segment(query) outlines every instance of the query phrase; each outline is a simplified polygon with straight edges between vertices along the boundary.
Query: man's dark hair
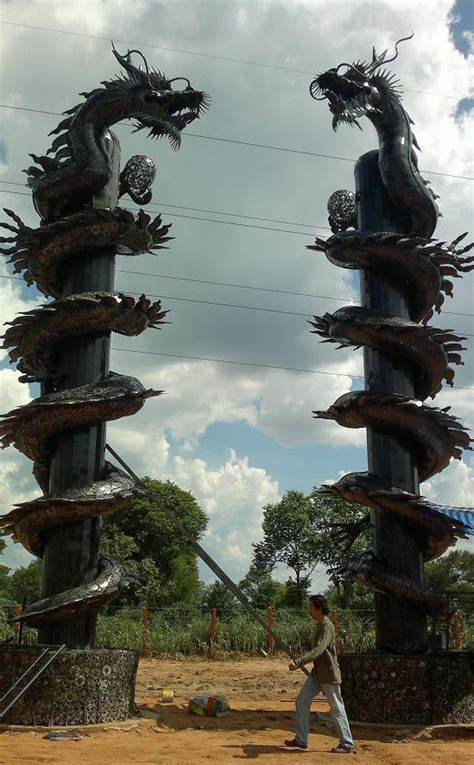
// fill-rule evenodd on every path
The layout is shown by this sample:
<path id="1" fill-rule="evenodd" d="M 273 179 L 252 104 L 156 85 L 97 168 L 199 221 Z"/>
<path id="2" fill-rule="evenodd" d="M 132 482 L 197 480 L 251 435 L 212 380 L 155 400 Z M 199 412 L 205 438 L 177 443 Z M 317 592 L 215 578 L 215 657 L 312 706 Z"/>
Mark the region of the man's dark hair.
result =
<path id="1" fill-rule="evenodd" d="M 314 607 L 322 611 L 323 614 L 326 615 L 329 613 L 329 610 L 326 599 L 321 595 L 317 594 L 318 595 L 311 595 L 309 599 L 313 603 Z"/>

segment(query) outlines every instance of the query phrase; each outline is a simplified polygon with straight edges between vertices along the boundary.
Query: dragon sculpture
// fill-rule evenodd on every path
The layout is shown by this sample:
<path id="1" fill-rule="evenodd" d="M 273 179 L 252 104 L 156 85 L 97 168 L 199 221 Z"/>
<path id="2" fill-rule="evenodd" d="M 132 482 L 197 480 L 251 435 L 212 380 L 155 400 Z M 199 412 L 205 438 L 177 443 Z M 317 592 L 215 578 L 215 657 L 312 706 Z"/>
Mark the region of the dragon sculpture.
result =
<path id="1" fill-rule="evenodd" d="M 393 358 L 407 359 L 411 364 L 416 400 L 391 392 L 354 391 L 342 396 L 325 411 L 313 412 L 317 418 L 329 419 L 349 428 L 371 428 L 413 446 L 421 482 L 446 468 L 451 458 L 461 459 L 463 449 L 470 449 L 471 440 L 460 422 L 445 409 L 429 407 L 422 403 L 427 397 L 435 397 L 444 382 L 453 385 L 454 365 L 461 365 L 462 338 L 450 329 L 437 329 L 427 324 L 435 310 L 439 313 L 446 294 L 452 296 L 453 284 L 451 280 L 474 268 L 474 258 L 465 255 L 474 245 L 459 247 L 466 233 L 449 244 L 432 239 L 439 214 L 436 198 L 419 172 L 415 149 L 419 148 L 411 127 L 413 122 L 403 107 L 397 82 L 384 66 L 398 56 L 398 40 L 393 58 L 387 59 L 387 51 L 378 56 L 374 48 L 372 62 L 344 63 L 315 77 L 310 86 L 310 94 L 315 100 L 328 100 L 334 131 L 342 124 L 360 127 L 359 119 L 366 116 L 376 129 L 379 143 L 378 166 L 385 191 L 400 214 L 403 232 L 332 229 L 337 233 L 327 240 L 318 239 L 309 249 L 324 253 L 333 265 L 380 274 L 405 287 L 408 294 L 409 318 L 390 315 L 365 307 L 348 306 L 315 318 L 311 323 L 324 342 L 337 343 L 339 348 L 363 346 L 381 350 Z M 422 539 L 424 559 L 428 561 L 438 557 L 459 538 L 474 534 L 474 513 L 471 508 L 451 508 L 430 502 L 417 494 L 385 484 L 376 476 L 366 472 L 347 474 L 333 485 L 321 487 L 323 497 L 338 497 L 367 506 L 377 513 L 396 517 Z M 443 600 L 427 587 L 401 577 L 370 551 L 350 559 L 347 570 L 360 582 L 376 591 L 405 599 L 431 612 L 443 613 Z M 351 545 L 359 533 L 370 526 L 370 515 L 361 522 L 339 526 L 333 532 Z M 353 217 L 346 227 L 354 226 Z"/>
<path id="2" fill-rule="evenodd" d="M 0 238 L 7 246 L 1 248 L 18 274 L 54 301 L 19 316 L 10 325 L 3 338 L 3 347 L 9 350 L 10 359 L 21 373 L 20 382 L 40 382 L 42 396 L 3 415 L 0 432 L 3 448 L 11 444 L 35 462 L 33 472 L 44 496 L 18 505 L 0 519 L 3 534 L 9 534 L 31 552 L 42 558 L 46 533 L 53 528 L 98 515 L 109 514 L 123 508 L 137 490 L 134 482 L 107 462 L 98 479 L 80 488 L 65 489 L 60 495 L 48 492 L 52 452 L 62 433 L 135 414 L 149 397 L 160 395 L 160 391 L 146 390 L 137 379 L 109 372 L 105 378 L 74 388 L 64 389 L 57 354 L 60 345 L 75 337 L 116 332 L 133 337 L 149 327 L 159 329 L 167 312 L 143 295 L 138 300 L 121 293 L 99 291 L 65 294 L 64 270 L 70 263 L 83 261 L 107 247 L 119 254 L 134 256 L 163 248 L 170 237 L 159 215 L 153 220 L 141 209 L 137 215 L 119 207 L 105 209 L 94 206 L 94 199 L 110 181 L 113 171 L 107 144 L 110 126 L 125 119 L 135 119 L 136 130 L 148 129 L 150 138 L 168 137 L 173 150 L 180 146 L 181 131 L 209 107 L 208 95 L 192 88 L 187 78 L 168 79 L 162 72 L 150 70 L 140 51 L 130 51 L 124 56 L 112 50 L 123 71 L 121 75 L 84 95 L 85 100 L 70 110 L 52 133 L 55 137 L 46 156 L 31 155 L 36 164 L 25 170 L 41 224 L 37 229 L 28 228 L 12 210 L 4 210 L 14 223 L 0 223 L 14 235 Z M 117 596 L 134 580 L 114 562 L 102 556 L 95 580 L 29 605 L 18 619 L 36 627 L 75 616 L 79 611 L 98 609 Z M 121 176 L 119 194 L 130 193 L 134 201 L 149 202 L 151 190 L 131 188 Z M 145 69 L 136 67 L 131 61 L 133 52 L 143 57 Z M 173 89 L 173 82 L 185 81 L 182 90 Z"/>

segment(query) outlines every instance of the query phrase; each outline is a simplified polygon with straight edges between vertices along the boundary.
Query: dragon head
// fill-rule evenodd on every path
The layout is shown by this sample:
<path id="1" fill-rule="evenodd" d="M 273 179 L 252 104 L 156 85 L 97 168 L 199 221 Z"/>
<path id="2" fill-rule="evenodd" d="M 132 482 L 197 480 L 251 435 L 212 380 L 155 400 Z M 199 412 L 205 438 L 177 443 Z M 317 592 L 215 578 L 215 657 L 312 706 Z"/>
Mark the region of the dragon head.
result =
<path id="1" fill-rule="evenodd" d="M 393 76 L 385 71 L 380 71 L 380 67 L 394 60 L 398 55 L 398 43 L 413 38 L 413 33 L 409 37 L 401 38 L 395 45 L 395 55 L 387 60 L 387 49 L 379 56 L 373 48 L 372 62 L 358 61 L 351 64 L 343 63 L 338 66 L 316 76 L 311 83 L 309 88 L 311 96 L 316 100 L 328 100 L 330 110 L 333 116 L 332 124 L 334 131 L 342 124 L 355 125 L 361 129 L 358 118 L 364 116 L 375 118 L 383 113 L 392 99 L 399 101 L 399 89 Z"/>
<path id="2" fill-rule="evenodd" d="M 179 148 L 181 141 L 181 131 L 210 107 L 210 98 L 206 93 L 193 89 L 188 79 L 184 77 L 169 79 L 160 71 L 149 69 L 146 60 L 140 52 L 135 50 L 129 51 L 124 57 L 113 48 L 113 53 L 125 72 L 119 79 L 103 83 L 106 88 L 127 90 L 127 111 L 136 121 L 135 132 L 149 127 L 149 137 L 157 138 L 166 135 L 174 149 Z M 143 58 L 145 70 L 134 66 L 131 62 L 131 53 L 136 53 Z M 173 89 L 172 84 L 182 80 L 186 86 L 182 89 Z"/>

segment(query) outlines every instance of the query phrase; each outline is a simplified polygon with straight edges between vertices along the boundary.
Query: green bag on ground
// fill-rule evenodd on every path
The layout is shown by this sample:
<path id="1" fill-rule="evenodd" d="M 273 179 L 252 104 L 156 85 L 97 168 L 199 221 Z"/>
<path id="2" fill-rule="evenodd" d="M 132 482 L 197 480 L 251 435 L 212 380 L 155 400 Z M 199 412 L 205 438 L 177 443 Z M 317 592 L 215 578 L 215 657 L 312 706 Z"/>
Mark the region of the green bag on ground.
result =
<path id="1" fill-rule="evenodd" d="M 223 696 L 217 696 L 205 695 L 190 699 L 188 703 L 188 711 L 191 713 L 203 716 L 214 716 L 219 717 L 229 714 L 230 708 L 226 698 Z"/>

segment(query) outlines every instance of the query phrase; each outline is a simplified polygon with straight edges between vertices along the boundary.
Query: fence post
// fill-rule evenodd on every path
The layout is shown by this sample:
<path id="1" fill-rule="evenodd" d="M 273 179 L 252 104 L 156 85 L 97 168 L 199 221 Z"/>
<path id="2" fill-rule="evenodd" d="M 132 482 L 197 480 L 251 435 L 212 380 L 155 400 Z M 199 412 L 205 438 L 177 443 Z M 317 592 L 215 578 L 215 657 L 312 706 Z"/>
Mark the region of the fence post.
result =
<path id="1" fill-rule="evenodd" d="M 217 613 L 216 608 L 212 608 L 211 610 L 210 633 L 210 637 L 209 635 L 211 649 L 213 648 L 214 640 L 215 642 L 215 637 L 217 617 Z"/>
<path id="2" fill-rule="evenodd" d="M 22 608 L 21 604 L 17 603 L 15 604 L 14 613 L 15 617 L 16 617 L 20 616 L 22 612 Z M 16 635 L 18 635 L 20 624 L 19 622 L 15 622 L 14 624 L 13 622 L 12 628 Z"/>
<path id="3" fill-rule="evenodd" d="M 274 642 L 273 635 L 273 610 L 271 606 L 267 608 L 267 650 L 269 654 L 272 653 L 273 649 Z"/>
<path id="4" fill-rule="evenodd" d="M 143 610 L 143 653 L 145 654 L 146 650 L 149 649 L 148 628 L 149 630 L 149 611 L 148 607 L 144 607 Z"/>
<path id="5" fill-rule="evenodd" d="M 457 651 L 462 649 L 461 620 L 461 617 L 459 611 L 455 611 L 453 622 L 454 632 L 454 647 Z"/>
<path id="6" fill-rule="evenodd" d="M 335 632 L 335 637 L 336 649 L 337 653 L 341 653 L 341 648 L 339 636 L 339 622 L 338 613 L 335 608 L 332 612 L 332 621 L 334 626 Z"/>

